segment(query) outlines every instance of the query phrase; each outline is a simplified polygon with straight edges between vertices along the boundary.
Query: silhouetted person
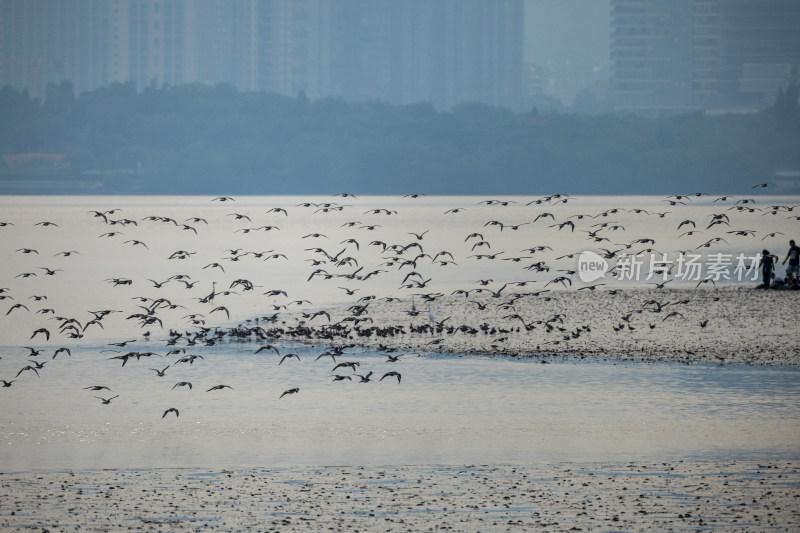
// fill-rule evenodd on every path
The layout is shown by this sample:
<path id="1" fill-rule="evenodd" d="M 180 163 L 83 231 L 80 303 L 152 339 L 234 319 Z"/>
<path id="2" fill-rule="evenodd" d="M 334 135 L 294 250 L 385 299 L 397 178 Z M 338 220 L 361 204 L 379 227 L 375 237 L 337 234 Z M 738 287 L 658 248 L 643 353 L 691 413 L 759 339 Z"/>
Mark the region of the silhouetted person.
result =
<path id="1" fill-rule="evenodd" d="M 768 251 L 769 250 L 763 249 L 760 264 L 760 268 L 762 273 L 763 283 L 762 287 L 765 289 L 769 289 L 772 281 L 774 267 L 778 257 Z"/>
<path id="2" fill-rule="evenodd" d="M 787 277 L 790 273 L 796 278 L 800 272 L 800 248 L 796 245 L 794 240 L 789 240 L 790 247 L 786 257 L 781 264 L 785 264 L 788 259 L 789 265 L 786 270 Z"/>

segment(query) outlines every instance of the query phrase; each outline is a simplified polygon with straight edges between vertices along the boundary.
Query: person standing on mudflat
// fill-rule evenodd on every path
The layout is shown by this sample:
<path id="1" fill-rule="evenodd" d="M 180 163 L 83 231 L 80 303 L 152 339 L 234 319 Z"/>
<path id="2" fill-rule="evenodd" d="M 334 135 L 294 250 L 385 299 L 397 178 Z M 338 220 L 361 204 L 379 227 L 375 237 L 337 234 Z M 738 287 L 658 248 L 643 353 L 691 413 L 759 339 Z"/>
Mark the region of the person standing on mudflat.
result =
<path id="1" fill-rule="evenodd" d="M 769 289 L 771 284 L 775 263 L 777 261 L 778 257 L 768 251 L 769 250 L 763 249 L 760 264 L 763 280 L 762 288 Z"/>
<path id="2" fill-rule="evenodd" d="M 796 279 L 800 270 L 800 248 L 796 245 L 794 240 L 789 240 L 790 247 L 786 257 L 781 264 L 785 264 L 788 259 L 789 265 L 786 271 L 787 276 L 791 273 Z"/>

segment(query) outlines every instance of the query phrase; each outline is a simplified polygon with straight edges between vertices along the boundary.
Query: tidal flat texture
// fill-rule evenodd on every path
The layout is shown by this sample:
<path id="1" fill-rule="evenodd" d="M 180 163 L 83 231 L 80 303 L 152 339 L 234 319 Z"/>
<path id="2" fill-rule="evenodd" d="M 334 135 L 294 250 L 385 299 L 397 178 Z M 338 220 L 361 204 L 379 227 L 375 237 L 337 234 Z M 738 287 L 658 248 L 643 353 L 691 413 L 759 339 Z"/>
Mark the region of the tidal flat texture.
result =
<path id="1" fill-rule="evenodd" d="M 0 474 L 0 528 L 4 531 L 39 529 L 45 531 L 112 531 L 135 530 L 158 531 L 436 531 L 792 531 L 800 521 L 800 472 L 793 462 L 679 462 L 646 463 L 465 466 L 343 467 L 199 471 L 188 469 L 111 470 Z"/>
<path id="2" fill-rule="evenodd" d="M 630 289 L 620 293 L 558 290 L 550 292 L 548 299 L 518 298 L 511 307 L 498 304 L 496 299 L 479 295 L 468 298 L 452 295 L 440 297 L 431 307 L 435 323 L 441 327 L 427 328 L 427 309 L 423 320 L 401 317 L 406 306 L 401 302 L 378 301 L 370 305 L 371 325 L 383 328 L 382 333 L 358 336 L 358 344 L 377 346 L 381 344 L 424 353 L 432 352 L 549 358 L 555 356 L 616 360 L 765 365 L 800 365 L 800 332 L 793 313 L 784 311 L 795 307 L 799 293 L 795 291 L 769 291 L 740 288 L 713 290 L 671 289 Z M 344 318 L 346 309 L 331 309 L 333 320 Z M 486 308 L 478 310 L 475 301 Z"/>

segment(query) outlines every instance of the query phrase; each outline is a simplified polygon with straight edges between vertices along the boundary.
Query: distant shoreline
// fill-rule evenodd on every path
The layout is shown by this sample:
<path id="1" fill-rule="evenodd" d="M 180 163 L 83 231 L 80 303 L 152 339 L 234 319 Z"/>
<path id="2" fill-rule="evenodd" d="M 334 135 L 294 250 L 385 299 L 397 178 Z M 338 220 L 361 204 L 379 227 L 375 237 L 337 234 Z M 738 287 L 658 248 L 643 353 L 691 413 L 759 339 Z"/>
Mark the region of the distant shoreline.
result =
<path id="1" fill-rule="evenodd" d="M 306 191 L 289 192 L 283 191 L 277 193 L 235 192 L 224 189 L 220 190 L 162 191 L 150 193 L 143 190 L 141 178 L 132 179 L 130 174 L 117 174 L 113 173 L 91 174 L 0 174 L 0 196 L 31 196 L 44 197 L 51 196 L 130 197 L 200 197 L 204 198 L 221 195 L 234 195 L 239 198 L 329 198 L 336 190 L 310 193 Z M 548 195 L 545 191 L 523 193 L 509 192 L 431 193 L 420 196 L 428 199 L 443 198 L 518 198 L 533 199 Z M 662 198 L 670 193 L 672 189 L 666 189 L 660 193 L 652 191 L 628 193 L 624 192 L 614 193 L 582 192 L 564 188 L 561 192 L 576 198 Z M 737 195 L 746 195 L 765 200 L 771 198 L 791 198 L 800 199 L 800 178 L 782 187 L 772 188 L 768 194 L 741 191 Z M 390 192 L 355 193 L 358 198 L 387 198 L 400 199 L 404 195 Z M 717 196 L 730 195 L 730 191 L 705 193 L 702 195 L 709 198 Z M 705 205 L 708 200 L 695 200 L 692 205 Z"/>

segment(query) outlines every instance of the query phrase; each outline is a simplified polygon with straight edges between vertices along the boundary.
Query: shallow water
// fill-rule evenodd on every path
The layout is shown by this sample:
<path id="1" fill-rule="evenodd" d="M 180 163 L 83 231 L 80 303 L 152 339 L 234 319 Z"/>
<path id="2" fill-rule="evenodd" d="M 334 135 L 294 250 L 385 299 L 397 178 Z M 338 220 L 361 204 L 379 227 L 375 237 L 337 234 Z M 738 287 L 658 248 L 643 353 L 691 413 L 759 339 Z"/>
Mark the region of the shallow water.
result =
<path id="1" fill-rule="evenodd" d="M 253 354 L 253 346 L 232 344 L 191 350 L 205 358 L 191 365 L 175 364 L 159 379 L 150 368 L 162 368 L 178 356 L 130 362 L 124 367 L 89 347 L 64 360 L 59 356 L 38 379 L 31 377 L 3 391 L 3 409 L 0 415 L 1 469 L 114 468 L 182 466 L 235 467 L 266 465 L 440 464 L 655 460 L 662 458 L 728 459 L 797 458 L 800 439 L 800 373 L 796 368 L 654 364 L 553 362 L 481 357 L 405 356 L 393 364 L 377 353 L 355 349 L 341 360 L 361 362 L 358 374 L 374 371 L 371 382 L 362 384 L 349 369 L 338 369 L 335 374 L 353 376 L 353 381 L 334 382 L 330 357 L 314 360 L 323 347 L 294 347 L 301 360 L 280 361 L 276 354 Z M 114 393 L 82 390 L 93 384 L 109 384 Z M 393 377 L 378 381 L 390 369 L 402 373 L 402 384 Z M 167 407 L 179 408 L 180 418 L 160 416 Z M 193 389 L 172 388 L 177 381 L 192 381 Z M 298 386 L 301 392 L 278 399 L 283 391 Z M 106 406 L 96 398 L 121 395 Z M 205 392 L 218 383 L 234 389 Z M 144 352 L 152 345 L 130 345 Z"/>
<path id="2" fill-rule="evenodd" d="M 474 289 L 478 279 L 492 279 L 491 290 L 518 280 L 532 280 L 535 288 L 545 288 L 561 269 L 575 269 L 577 260 L 558 256 L 598 247 L 585 239 L 593 221 L 576 222 L 575 233 L 549 226 L 586 211 L 604 221 L 603 212 L 614 207 L 667 211 L 660 197 L 580 198 L 565 205 L 525 206 L 522 199 L 508 207 L 477 205 L 483 198 L 315 198 L 350 205 L 339 213 L 295 206 L 306 199 L 284 197 L 240 198 L 229 204 L 211 203 L 209 198 L 2 197 L 0 220 L 14 223 L 0 229 L 0 283 L 14 299 L 0 302 L 0 378 L 11 380 L 28 361 L 26 345 L 43 350 L 39 360 L 50 360 L 38 376 L 25 370 L 9 388 L 0 388 L 0 469 L 114 467 L 369 464 L 442 464 L 628 460 L 632 459 L 797 457 L 800 440 L 800 376 L 796 368 L 555 362 L 476 357 L 407 356 L 392 364 L 374 350 L 351 349 L 340 360 L 360 361 L 358 374 L 374 371 L 371 383 L 332 382 L 332 360 L 313 361 L 325 347 L 281 347 L 282 354 L 294 350 L 301 358 L 280 363 L 275 353 L 253 354 L 257 345 L 234 343 L 188 350 L 205 358 L 191 365 L 175 363 L 178 355 L 165 356 L 167 331 L 194 329 L 186 315 L 201 312 L 207 326 L 233 324 L 273 312 L 272 306 L 302 299 L 306 310 L 349 305 L 364 295 L 393 296 L 407 301 L 416 293 Z M 627 211 L 613 217 L 622 227 L 612 240 L 621 244 L 651 236 L 666 253 L 697 246 L 715 233 L 681 237 L 676 228 L 683 219 L 708 220 L 710 214 L 733 207 L 706 201 L 674 207 L 666 219 Z M 782 216 L 730 212 L 732 228 L 754 230 L 757 236 L 728 236 L 708 251 L 751 254 L 768 245 L 779 253 L 798 223 Z M 441 266 L 422 258 L 414 269 L 430 284 L 424 288 L 402 288 L 411 269 L 385 265 L 390 254 L 369 242 L 420 243 L 429 255 L 451 250 L 457 264 Z M 84 325 L 99 308 L 117 310 L 76 340 L 59 333 L 54 316 L 75 317 Z M 138 297 L 167 298 L 181 307 L 158 310 L 163 326 L 142 327 L 128 315 L 144 312 Z M 107 343 L 135 338 L 138 342 L 117 351 L 152 351 L 159 355 L 120 365 Z M 312 266 L 316 246 L 355 257 L 357 264 Z M 252 280 L 257 288 L 199 303 L 214 287 L 220 292 L 241 278 Z M 307 278 L 318 267 L 343 275 L 386 270 L 368 280 Z M 472 232 L 481 232 L 493 253 L 504 252 L 496 261 L 474 258 Z M 110 226 L 88 211 L 121 208 L 111 219 L 130 218 L 138 224 Z M 501 261 L 537 244 L 553 248 L 521 262 Z M 286 255 L 267 260 L 250 255 L 231 261 L 235 249 Z M 188 289 L 173 280 L 158 288 L 154 285 L 180 272 L 198 284 Z M 279 308 L 280 319 L 296 324 L 301 307 Z M 534 273 L 523 266 L 542 259 L 552 270 Z M 797 198 L 759 199 L 760 205 L 797 203 Z M 192 222 L 197 234 L 180 226 L 190 217 L 204 217 L 208 223 Z M 70 347 L 73 356 L 50 357 L 58 346 Z M 377 381 L 389 369 L 403 373 L 400 385 L 393 377 Z M 167 259 L 177 249 L 192 252 L 186 260 Z M 500 231 L 490 220 L 525 226 Z M 83 387 L 107 384 L 113 391 L 88 392 Z M 112 286 L 111 278 L 131 278 L 132 285 Z M 184 379 L 194 384 L 192 391 L 171 386 Z M 263 295 L 270 289 L 285 289 L 289 297 Z M 30 334 L 39 327 L 49 328 L 52 338 Z M 160 416 L 169 406 L 179 409 L 180 417 Z M 172 365 L 163 379 L 150 369 Z M 300 393 L 278 399 L 283 391 L 300 386 Z M 150 216 L 170 217 L 180 223 L 146 220 Z M 398 211 L 390 215 L 370 213 L 374 207 Z M 243 231 L 265 225 L 280 227 L 269 231 Z M 464 217 L 443 212 L 465 206 Z M 66 258 L 56 254 L 70 249 L 81 252 Z M 205 391 L 222 383 L 234 390 Z M 10 310 L 12 303 L 24 303 L 29 309 Z M 421 242 L 408 234 L 428 231 Z M 285 206 L 289 216 L 267 210 Z M 108 231 L 122 231 L 121 236 L 99 237 Z M 54 221 L 58 227 L 37 226 L 37 222 Z M 119 394 L 108 406 L 98 400 Z M 350 298 L 341 287 L 358 290 Z M 359 247 L 343 241 L 356 237 Z M 49 277 L 43 267 L 59 270 Z M 644 279 L 628 285 L 647 286 Z"/>

